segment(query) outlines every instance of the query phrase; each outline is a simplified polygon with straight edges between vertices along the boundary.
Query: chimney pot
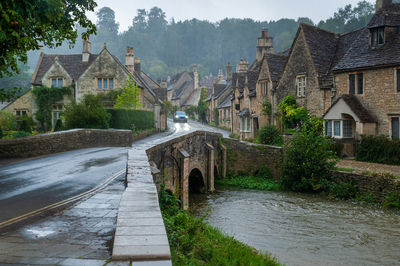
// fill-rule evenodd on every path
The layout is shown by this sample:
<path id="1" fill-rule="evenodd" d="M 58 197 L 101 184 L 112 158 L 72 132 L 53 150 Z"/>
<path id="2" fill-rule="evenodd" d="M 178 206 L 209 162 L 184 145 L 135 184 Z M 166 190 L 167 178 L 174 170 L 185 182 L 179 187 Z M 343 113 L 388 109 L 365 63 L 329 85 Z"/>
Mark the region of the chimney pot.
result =
<path id="1" fill-rule="evenodd" d="M 134 60 L 134 71 L 140 74 L 141 74 L 141 62 L 140 58 L 136 57 Z"/>

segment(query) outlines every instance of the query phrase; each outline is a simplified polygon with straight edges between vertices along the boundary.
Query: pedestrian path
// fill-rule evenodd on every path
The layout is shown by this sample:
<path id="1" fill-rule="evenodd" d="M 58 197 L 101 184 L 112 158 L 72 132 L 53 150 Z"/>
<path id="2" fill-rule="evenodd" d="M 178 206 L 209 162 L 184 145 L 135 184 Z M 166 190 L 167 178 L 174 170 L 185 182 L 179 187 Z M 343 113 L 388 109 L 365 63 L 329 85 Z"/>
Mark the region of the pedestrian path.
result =
<path id="1" fill-rule="evenodd" d="M 344 170 L 349 171 L 353 171 L 360 174 L 362 173 L 366 173 L 370 174 L 375 173 L 389 173 L 400 178 L 400 166 L 392 165 L 381 164 L 375 163 L 363 162 L 347 159 L 342 159 L 337 163 L 336 167 L 340 169 L 341 168 Z"/>

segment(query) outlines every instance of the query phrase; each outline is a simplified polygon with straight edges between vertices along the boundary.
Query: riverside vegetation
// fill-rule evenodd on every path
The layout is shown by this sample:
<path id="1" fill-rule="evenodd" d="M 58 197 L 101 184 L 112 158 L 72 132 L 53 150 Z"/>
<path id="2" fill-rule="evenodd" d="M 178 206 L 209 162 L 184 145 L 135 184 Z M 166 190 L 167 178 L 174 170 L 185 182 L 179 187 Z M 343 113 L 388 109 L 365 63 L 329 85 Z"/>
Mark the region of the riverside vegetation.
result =
<path id="1" fill-rule="evenodd" d="M 180 209 L 180 201 L 173 195 L 171 195 L 162 187 L 159 194 L 159 202 L 168 236 L 171 252 L 173 265 L 280 265 L 274 258 L 267 254 L 259 252 L 255 249 L 248 246 L 236 240 L 232 237 L 223 235 L 220 231 L 207 224 L 204 220 L 204 217 L 195 217 L 185 210 Z"/>

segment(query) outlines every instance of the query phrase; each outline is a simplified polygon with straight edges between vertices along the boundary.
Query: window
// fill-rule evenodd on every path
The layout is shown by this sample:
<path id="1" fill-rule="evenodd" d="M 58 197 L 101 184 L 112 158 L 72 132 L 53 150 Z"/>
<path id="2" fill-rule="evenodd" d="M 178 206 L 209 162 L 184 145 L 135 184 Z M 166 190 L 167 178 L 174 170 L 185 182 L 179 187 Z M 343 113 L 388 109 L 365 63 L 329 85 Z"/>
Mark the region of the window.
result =
<path id="1" fill-rule="evenodd" d="M 393 117 L 392 120 L 392 139 L 399 139 L 399 118 L 397 117 Z"/>
<path id="2" fill-rule="evenodd" d="M 16 116 L 18 117 L 22 116 L 26 116 L 27 115 L 27 111 L 25 110 L 16 110 Z"/>
<path id="3" fill-rule="evenodd" d="M 349 77 L 349 94 L 355 94 L 355 74 L 350 74 Z"/>
<path id="4" fill-rule="evenodd" d="M 397 69 L 397 92 L 400 92 L 400 69 Z"/>
<path id="5" fill-rule="evenodd" d="M 381 28 L 377 28 L 371 29 L 371 46 L 375 48 L 376 48 L 384 44 L 385 42 L 385 31 L 384 27 L 379 27 Z"/>
<path id="6" fill-rule="evenodd" d="M 364 74 L 361 73 L 357 74 L 357 82 L 358 94 L 363 94 L 363 88 L 364 82 L 363 84 L 364 79 L 363 81 L 363 75 Z"/>
<path id="7" fill-rule="evenodd" d="M 114 85 L 113 78 L 97 78 L 97 87 L 99 90 L 104 89 L 113 89 L 114 87 Z"/>
<path id="8" fill-rule="evenodd" d="M 52 87 L 59 87 L 59 88 L 63 87 L 63 78 L 52 78 Z"/>
<path id="9" fill-rule="evenodd" d="M 247 117 L 241 117 L 240 120 L 240 131 L 243 132 L 252 132 L 250 131 L 251 127 L 250 122 L 250 118 L 246 116 Z"/>
<path id="10" fill-rule="evenodd" d="M 300 97 L 305 97 L 306 95 L 306 77 L 304 76 L 300 76 L 298 77 L 297 78 L 297 83 L 296 81 L 297 91 L 297 96 Z"/>
<path id="11" fill-rule="evenodd" d="M 332 137 L 332 121 L 326 121 L 325 125 L 326 135 L 330 137 Z"/>
<path id="12" fill-rule="evenodd" d="M 353 122 L 350 120 L 343 120 L 343 138 L 352 138 L 353 136 Z"/>
<path id="13" fill-rule="evenodd" d="M 340 121 L 334 121 L 334 136 L 339 137 L 341 136 L 341 125 Z"/>

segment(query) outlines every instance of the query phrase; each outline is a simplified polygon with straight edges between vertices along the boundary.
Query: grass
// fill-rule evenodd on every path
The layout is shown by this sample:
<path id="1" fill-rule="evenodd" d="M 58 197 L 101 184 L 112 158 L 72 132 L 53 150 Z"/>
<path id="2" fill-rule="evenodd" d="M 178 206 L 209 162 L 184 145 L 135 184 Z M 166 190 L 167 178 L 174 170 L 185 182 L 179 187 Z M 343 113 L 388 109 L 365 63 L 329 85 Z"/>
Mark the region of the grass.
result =
<path id="1" fill-rule="evenodd" d="M 218 229 L 212 227 L 205 222 L 203 217 L 198 218 L 179 208 L 179 202 L 174 195 L 170 195 L 161 188 L 159 198 L 162 212 L 171 250 L 172 261 L 173 265 L 279 265 L 276 259 L 265 253 L 258 252 L 257 250 L 221 233 Z"/>
<path id="2" fill-rule="evenodd" d="M 352 173 L 353 171 L 354 173 L 355 169 L 349 168 L 336 168 L 337 171 L 348 172 Z"/>
<path id="3" fill-rule="evenodd" d="M 221 180 L 215 180 L 216 184 L 227 186 L 233 186 L 248 189 L 253 189 L 271 191 L 277 191 L 281 189 L 280 185 L 276 182 L 270 179 L 263 178 L 263 177 L 244 176 L 240 176 L 238 177 L 234 177 Z"/>

